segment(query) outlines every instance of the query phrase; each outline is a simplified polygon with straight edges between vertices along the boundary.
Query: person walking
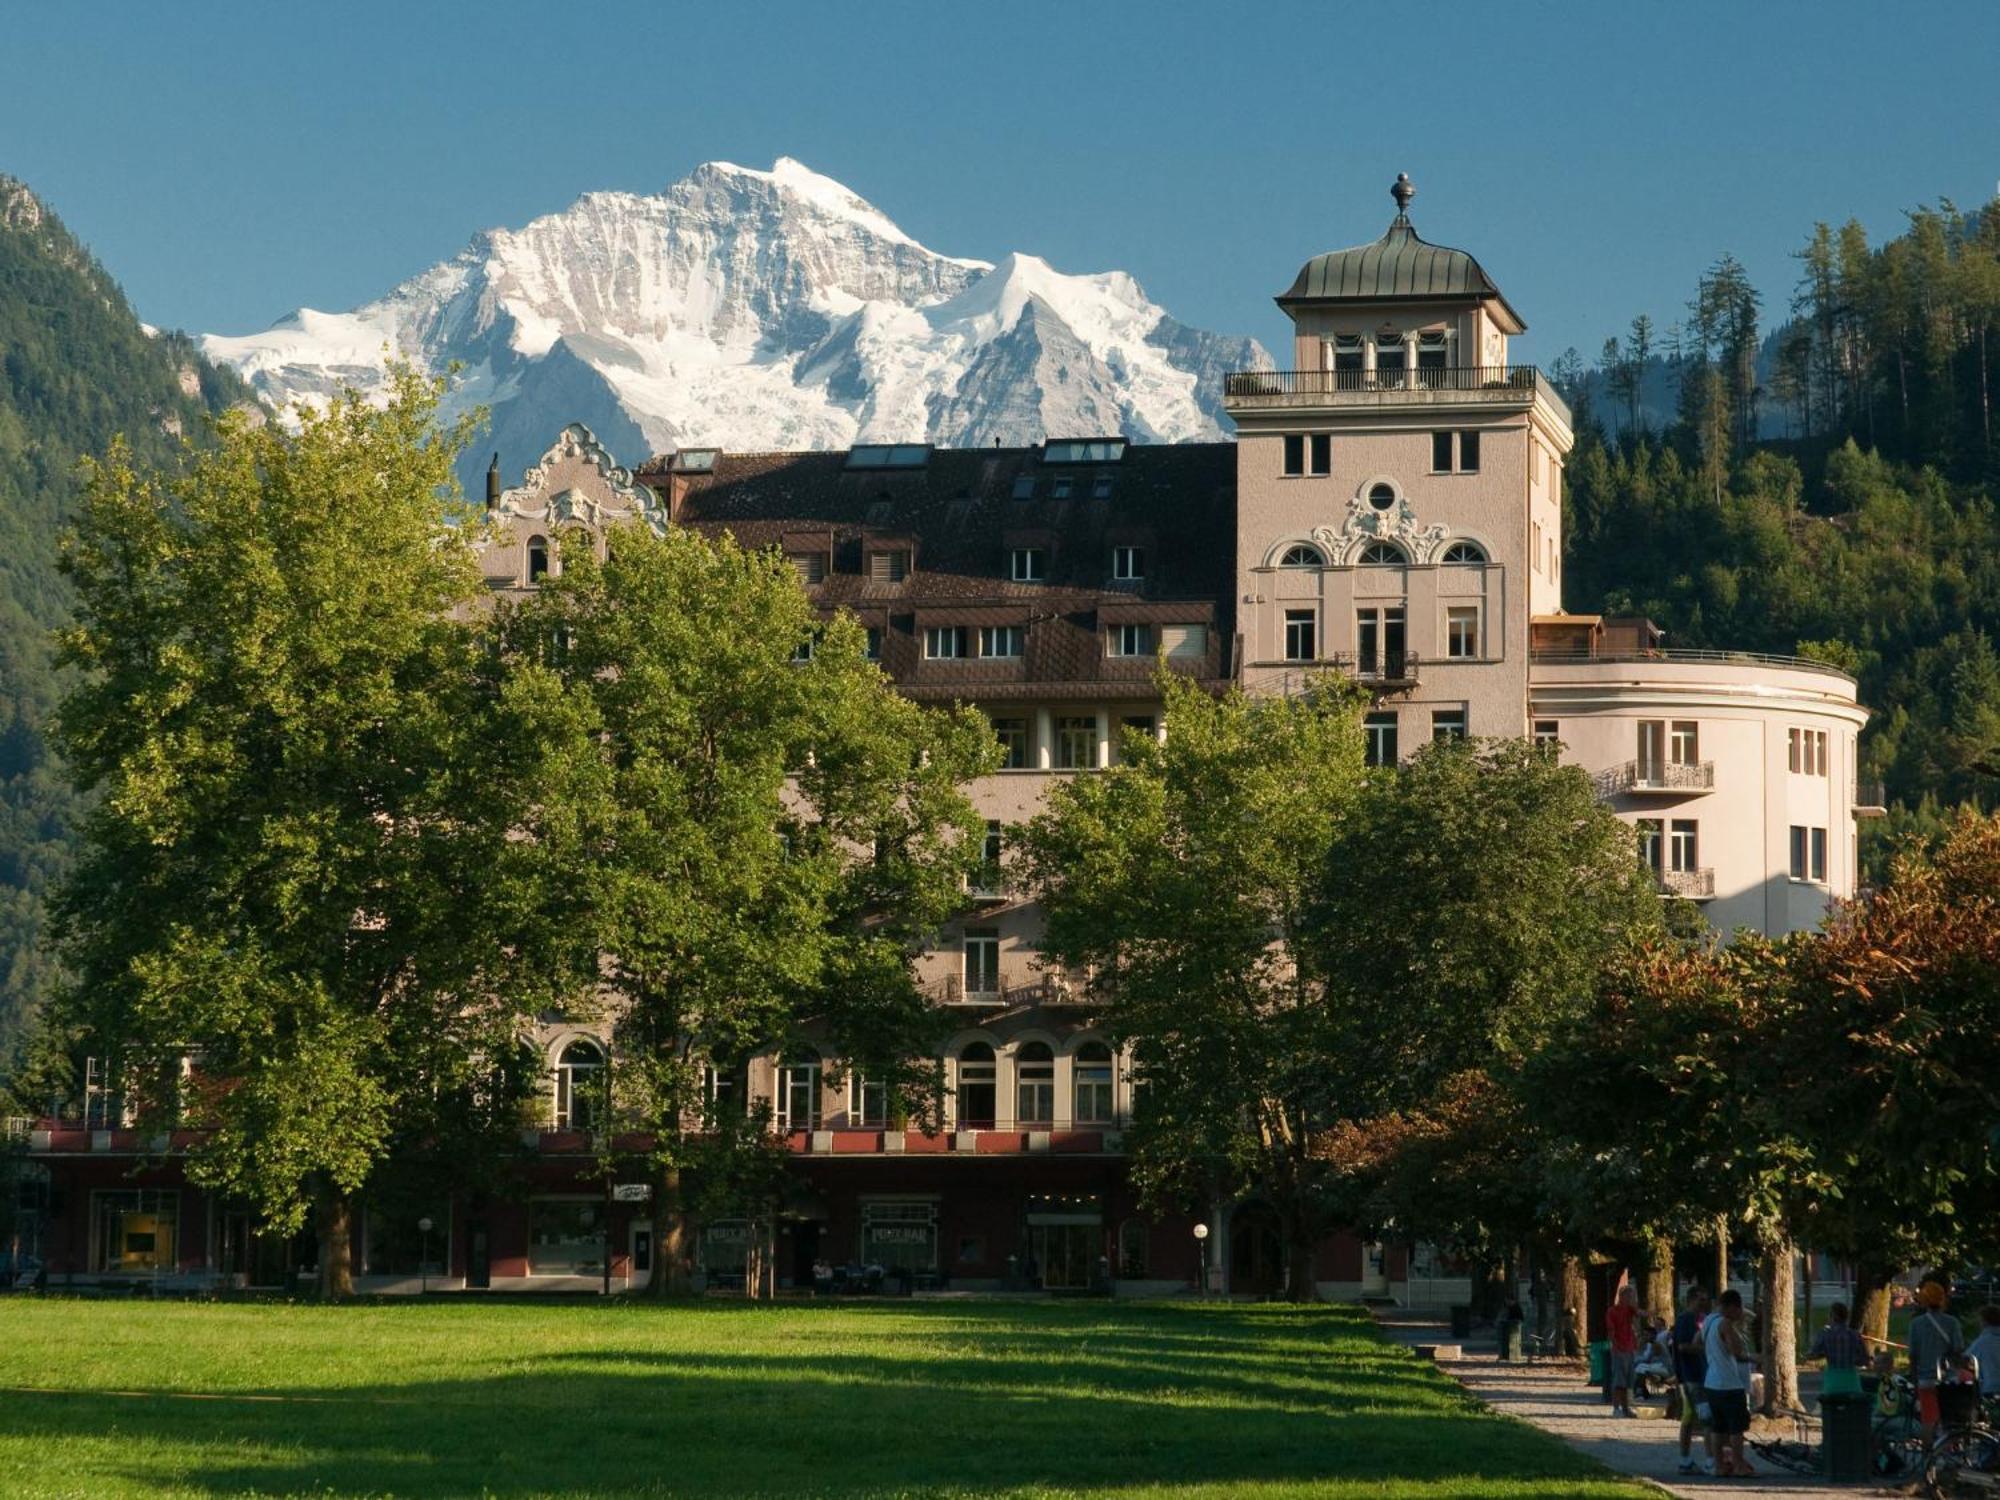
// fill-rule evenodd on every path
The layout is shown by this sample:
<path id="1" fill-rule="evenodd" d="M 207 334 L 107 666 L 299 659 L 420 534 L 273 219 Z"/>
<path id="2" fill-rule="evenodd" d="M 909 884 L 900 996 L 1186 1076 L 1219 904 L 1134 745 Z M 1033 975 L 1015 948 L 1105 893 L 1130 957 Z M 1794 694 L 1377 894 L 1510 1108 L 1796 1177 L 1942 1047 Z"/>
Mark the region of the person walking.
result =
<path id="1" fill-rule="evenodd" d="M 1636 1287 L 1628 1281 L 1618 1292 L 1614 1304 L 1606 1315 L 1610 1349 L 1610 1381 L 1614 1416 L 1628 1418 L 1638 1416 L 1630 1404 L 1630 1391 L 1638 1350 L 1639 1311 Z"/>
<path id="2" fill-rule="evenodd" d="M 1918 1288 L 1919 1311 L 1913 1318 L 1908 1335 L 1910 1376 L 1917 1389 L 1918 1413 L 1927 1441 L 1935 1435 L 1941 1417 L 1937 1387 L 1941 1380 L 1949 1378 L 1957 1360 L 1965 1351 L 1965 1339 L 1959 1319 L 1949 1311 L 1949 1292 L 1944 1282 L 1936 1276 L 1926 1276 Z"/>
<path id="3" fill-rule="evenodd" d="M 1707 1466 L 1712 1472 L 1715 1454 L 1713 1438 L 1707 1427 L 1708 1409 L 1704 1388 L 1705 1356 L 1702 1339 L 1703 1323 L 1711 1308 L 1707 1292 L 1697 1286 L 1688 1292 L 1681 1312 L 1669 1332 L 1675 1375 L 1680 1390 L 1679 1473 L 1694 1474 L 1701 1468 L 1692 1454 L 1693 1436 L 1698 1429 L 1702 1432 Z"/>
<path id="4" fill-rule="evenodd" d="M 1984 1398 L 2000 1398 L 2000 1305 L 1989 1304 L 1980 1310 L 1981 1332 L 1972 1340 L 1967 1352 L 1976 1362 L 1980 1391 Z"/>
<path id="5" fill-rule="evenodd" d="M 1743 1445 L 1749 1426 L 1749 1390 L 1752 1363 L 1743 1327 L 1744 1313 L 1741 1295 L 1732 1288 L 1724 1291 L 1718 1300 L 1718 1312 L 1707 1324 L 1704 1345 L 1706 1366 L 1704 1380 L 1710 1411 L 1710 1427 L 1715 1443 L 1716 1473 L 1721 1476 L 1747 1476 L 1756 1473 L 1743 1459 Z"/>
<path id="6" fill-rule="evenodd" d="M 1859 1396 L 1862 1392 L 1860 1369 L 1866 1358 L 1866 1343 L 1850 1324 L 1849 1309 L 1844 1303 L 1834 1302 L 1829 1309 L 1829 1321 L 1816 1337 L 1808 1352 L 1808 1357 L 1825 1359 L 1821 1395 Z"/>

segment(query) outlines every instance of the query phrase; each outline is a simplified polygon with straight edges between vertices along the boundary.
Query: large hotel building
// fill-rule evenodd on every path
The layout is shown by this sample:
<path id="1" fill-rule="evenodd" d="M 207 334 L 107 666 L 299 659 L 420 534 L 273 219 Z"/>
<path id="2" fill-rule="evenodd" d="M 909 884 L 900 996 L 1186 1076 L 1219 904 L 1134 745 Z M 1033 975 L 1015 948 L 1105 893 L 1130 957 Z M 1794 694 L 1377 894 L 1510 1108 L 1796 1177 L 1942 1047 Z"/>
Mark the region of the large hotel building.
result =
<path id="1" fill-rule="evenodd" d="M 1112 765 L 1125 732 L 1162 733 L 1156 661 L 1214 687 L 1282 694 L 1314 672 L 1343 672 L 1369 687 L 1368 753 L 1384 765 L 1440 736 L 1533 736 L 1590 774 L 1669 900 L 1693 902 L 1714 927 L 1782 933 L 1812 925 L 1856 880 L 1856 737 L 1866 718 L 1850 677 L 1812 661 L 1672 647 L 1648 621 L 1566 613 L 1562 593 L 1562 469 L 1573 438 L 1569 409 L 1537 369 L 1508 362 L 1523 321 L 1474 257 L 1419 238 L 1399 178 L 1396 216 L 1379 240 L 1309 259 L 1277 301 L 1295 325 L 1291 371 L 1231 375 L 1223 393 L 1236 441 L 1151 447 L 1096 433 L 1058 433 L 1034 447 L 952 450 L 917 444 L 761 454 L 685 446 L 628 472 L 572 425 L 515 489 L 488 491 L 506 534 L 485 559 L 495 595 L 523 592 L 560 567 L 556 536 L 629 524 L 693 528 L 784 551 L 820 609 L 857 615 L 881 666 L 913 699 L 975 704 L 990 716 L 1007 764 L 974 787 L 1001 870 L 917 964 L 937 1008 L 947 1101 L 940 1134 L 893 1128 L 879 1094 L 809 1049 L 753 1060 L 746 1092 L 788 1142 L 798 1178 L 774 1243 L 777 1280 L 805 1285 L 815 1262 L 879 1266 L 918 1287 L 1181 1290 L 1200 1279 L 1237 1294 L 1275 1291 L 1285 1271 L 1272 1216 L 1256 1202 L 1215 1203 L 1187 1216 L 1150 1216 L 1129 1187 L 1120 1142 L 1132 1095 L 1125 1062 L 1076 994 L 1036 965 L 1039 914 L 1005 875 L 1009 831 L 1037 810 L 1051 782 Z M 440 1202 L 419 1220 L 362 1210 L 359 1287 L 593 1288 L 642 1282 L 653 1270 L 648 1204 L 607 1202 L 589 1148 L 581 1081 L 612 1058 L 602 1026 L 549 1024 L 538 1035 L 548 1074 L 546 1118 L 523 1133 L 520 1195 Z M 27 1126 L 43 1214 L 30 1231 L 52 1282 L 129 1278 L 273 1285 L 311 1251 L 259 1236 L 244 1211 L 184 1183 L 170 1155 L 124 1127 L 115 1092 L 93 1074 L 73 1107 Z M 1315 1267 L 1323 1292 L 1433 1299 L 1450 1294 L 1449 1270 L 1422 1248 L 1331 1238 Z M 747 1225 L 706 1224 L 697 1261 L 713 1286 L 741 1278 Z"/>

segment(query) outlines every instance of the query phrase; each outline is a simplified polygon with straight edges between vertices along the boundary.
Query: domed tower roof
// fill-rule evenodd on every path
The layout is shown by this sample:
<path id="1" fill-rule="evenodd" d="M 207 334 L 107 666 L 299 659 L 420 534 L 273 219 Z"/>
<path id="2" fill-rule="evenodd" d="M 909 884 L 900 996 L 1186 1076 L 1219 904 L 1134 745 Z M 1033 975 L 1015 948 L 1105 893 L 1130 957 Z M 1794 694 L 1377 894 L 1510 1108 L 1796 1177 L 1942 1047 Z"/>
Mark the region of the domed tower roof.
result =
<path id="1" fill-rule="evenodd" d="M 1417 235 L 1406 210 L 1415 190 L 1406 174 L 1400 174 L 1391 190 L 1399 209 L 1384 236 L 1372 242 L 1315 256 L 1303 265 L 1290 289 L 1275 299 L 1282 309 L 1317 303 L 1476 299 L 1497 301 L 1502 321 L 1513 334 L 1525 330 L 1524 323 L 1474 257 L 1466 251 L 1431 244 Z"/>

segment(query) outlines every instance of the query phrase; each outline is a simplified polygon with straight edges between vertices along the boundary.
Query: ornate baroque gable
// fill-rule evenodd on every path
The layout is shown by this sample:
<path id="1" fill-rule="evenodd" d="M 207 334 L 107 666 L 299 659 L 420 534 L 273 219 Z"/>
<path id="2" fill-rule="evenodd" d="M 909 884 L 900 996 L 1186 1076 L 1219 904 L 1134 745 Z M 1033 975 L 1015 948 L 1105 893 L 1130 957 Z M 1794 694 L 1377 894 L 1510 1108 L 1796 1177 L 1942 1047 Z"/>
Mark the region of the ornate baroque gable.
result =
<path id="1" fill-rule="evenodd" d="M 1324 549 L 1332 566 L 1352 564 L 1364 544 L 1377 539 L 1401 544 L 1416 564 L 1431 564 L 1447 540 L 1447 529 L 1441 524 L 1420 527 L 1408 499 L 1401 497 L 1387 510 L 1376 510 L 1363 495 L 1350 499 L 1346 516 L 1339 529 L 1322 525 L 1311 530 L 1312 540 Z"/>
<path id="2" fill-rule="evenodd" d="M 565 427 L 552 447 L 525 471 L 521 485 L 501 494 L 496 518 L 555 526 L 576 522 L 596 531 L 626 519 L 642 518 L 659 533 L 667 526 L 666 511 L 653 491 L 635 482 L 630 471 L 618 465 L 586 425 L 573 422 Z"/>

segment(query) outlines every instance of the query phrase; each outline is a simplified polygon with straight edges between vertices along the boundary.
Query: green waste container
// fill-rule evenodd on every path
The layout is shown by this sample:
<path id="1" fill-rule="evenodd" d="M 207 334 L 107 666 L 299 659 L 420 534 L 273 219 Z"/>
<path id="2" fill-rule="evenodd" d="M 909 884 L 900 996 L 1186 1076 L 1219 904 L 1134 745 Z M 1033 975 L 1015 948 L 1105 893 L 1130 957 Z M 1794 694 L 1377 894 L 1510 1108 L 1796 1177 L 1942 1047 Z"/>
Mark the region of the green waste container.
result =
<path id="1" fill-rule="evenodd" d="M 1588 1369 L 1588 1382 L 1593 1385 L 1604 1386 L 1609 1378 L 1609 1365 L 1608 1360 L 1610 1345 L 1608 1339 L 1590 1341 L 1587 1347 Z"/>
<path id="2" fill-rule="evenodd" d="M 1822 1435 L 1821 1448 L 1824 1478 L 1840 1482 L 1858 1482 L 1874 1478 L 1871 1448 L 1871 1400 L 1865 1395 L 1829 1394 L 1821 1397 Z"/>

